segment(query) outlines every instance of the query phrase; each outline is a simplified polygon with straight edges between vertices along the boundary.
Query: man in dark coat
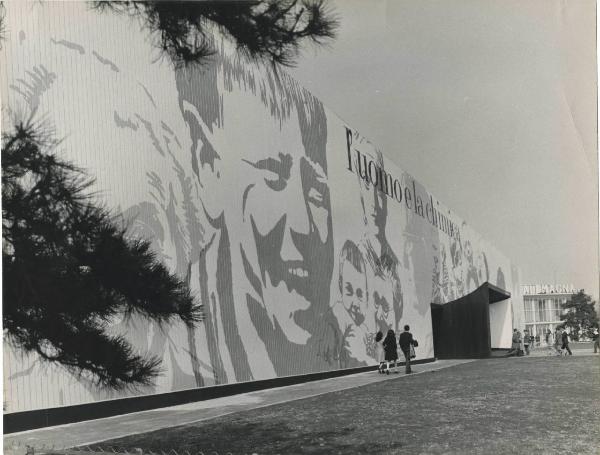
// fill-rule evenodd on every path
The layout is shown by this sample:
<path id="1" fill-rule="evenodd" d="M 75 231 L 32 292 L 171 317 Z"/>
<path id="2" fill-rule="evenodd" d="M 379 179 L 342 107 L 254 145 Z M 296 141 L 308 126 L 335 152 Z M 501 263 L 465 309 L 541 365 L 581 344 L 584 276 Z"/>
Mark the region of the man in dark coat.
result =
<path id="1" fill-rule="evenodd" d="M 566 331 L 567 330 L 563 330 L 562 335 L 562 349 L 566 349 L 569 355 L 572 355 L 572 353 L 569 346 L 569 342 L 568 335 Z"/>
<path id="2" fill-rule="evenodd" d="M 405 356 L 406 368 L 405 372 L 408 374 L 412 373 L 410 362 L 410 350 L 411 346 L 415 344 L 415 340 L 413 339 L 413 335 L 409 332 L 410 328 L 409 325 L 404 325 L 404 332 L 400 335 L 399 340 L 399 344 L 401 349 Z"/>

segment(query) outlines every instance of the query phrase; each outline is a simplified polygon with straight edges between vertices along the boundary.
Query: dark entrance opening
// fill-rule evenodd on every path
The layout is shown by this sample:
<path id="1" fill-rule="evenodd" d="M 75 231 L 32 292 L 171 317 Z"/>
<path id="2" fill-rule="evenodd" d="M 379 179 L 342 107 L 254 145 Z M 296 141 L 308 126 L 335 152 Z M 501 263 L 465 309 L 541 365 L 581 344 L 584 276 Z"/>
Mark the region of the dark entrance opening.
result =
<path id="1" fill-rule="evenodd" d="M 457 300 L 443 304 L 431 304 L 434 351 L 435 357 L 439 359 L 468 358 L 482 358 L 491 356 L 491 339 L 489 309 L 490 304 L 509 298 L 511 294 L 486 282 L 473 292 Z"/>

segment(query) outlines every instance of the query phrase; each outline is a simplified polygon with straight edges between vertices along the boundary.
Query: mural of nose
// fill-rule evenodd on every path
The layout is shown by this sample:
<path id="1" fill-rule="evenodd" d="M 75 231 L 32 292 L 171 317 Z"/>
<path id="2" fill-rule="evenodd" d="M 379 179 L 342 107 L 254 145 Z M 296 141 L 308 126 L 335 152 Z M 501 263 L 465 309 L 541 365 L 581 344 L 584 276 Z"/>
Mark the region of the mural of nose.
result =
<path id="1" fill-rule="evenodd" d="M 303 256 L 300 251 L 298 240 L 299 237 L 308 236 L 310 229 L 310 221 L 307 207 L 303 194 L 301 182 L 298 180 L 294 186 L 291 181 L 287 188 L 290 194 L 286 199 L 286 218 L 281 254 L 283 260 L 302 260 Z"/>
<path id="2" fill-rule="evenodd" d="M 299 260 L 303 260 L 304 258 L 297 245 L 293 238 L 298 238 L 298 233 L 292 230 L 289 225 L 284 227 L 284 233 L 281 250 L 281 256 L 282 260 L 286 261 Z M 307 232 L 303 235 L 305 235 L 309 232 Z"/>

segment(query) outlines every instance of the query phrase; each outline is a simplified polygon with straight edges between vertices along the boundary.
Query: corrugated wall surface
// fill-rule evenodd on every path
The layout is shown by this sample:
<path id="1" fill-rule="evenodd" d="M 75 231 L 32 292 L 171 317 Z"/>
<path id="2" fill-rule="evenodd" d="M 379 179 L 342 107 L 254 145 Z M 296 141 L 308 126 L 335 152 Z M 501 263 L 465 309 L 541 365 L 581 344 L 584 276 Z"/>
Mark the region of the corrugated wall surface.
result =
<path id="1" fill-rule="evenodd" d="M 93 384 L 4 344 L 5 409 L 11 412 L 82 403 L 135 394 L 146 394 L 350 367 L 376 363 L 373 340 L 377 330 L 399 329 L 407 322 L 420 342 L 419 358 L 433 357 L 430 303 L 450 301 L 471 292 L 486 280 L 519 296 L 517 269 L 498 251 L 354 129 L 346 124 L 285 73 L 242 58 L 226 40 L 216 37 L 218 52 L 206 66 L 176 71 L 156 50 L 139 24 L 124 17 L 90 11 L 83 3 L 7 3 L 7 36 L 0 59 L 3 124 L 33 116 L 51 126 L 62 141 L 60 153 L 93 175 L 101 202 L 124 215 L 133 234 L 150 239 L 158 256 L 185 280 L 205 305 L 207 320 L 193 331 L 178 323 L 162 329 L 145 319 L 115 320 L 110 331 L 126 334 L 138 351 L 162 357 L 164 373 L 152 387 L 122 394 L 96 388 Z M 509 344 L 512 319 L 520 320 L 507 305 L 492 319 L 492 333 L 499 346 Z"/>

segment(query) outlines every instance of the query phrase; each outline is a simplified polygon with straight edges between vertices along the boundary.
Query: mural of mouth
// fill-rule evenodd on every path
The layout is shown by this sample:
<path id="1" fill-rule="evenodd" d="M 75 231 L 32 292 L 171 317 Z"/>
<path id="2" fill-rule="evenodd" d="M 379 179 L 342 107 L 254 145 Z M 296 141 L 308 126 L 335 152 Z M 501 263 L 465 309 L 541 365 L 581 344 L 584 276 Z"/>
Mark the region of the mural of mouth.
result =
<path id="1" fill-rule="evenodd" d="M 308 277 L 308 272 L 305 268 L 301 267 L 288 267 L 288 274 L 290 274 L 296 277 L 304 278 Z"/>
<path id="2" fill-rule="evenodd" d="M 272 285 L 276 286 L 282 281 L 285 283 L 289 292 L 293 290 L 304 297 L 308 298 L 308 290 L 311 279 L 311 273 L 309 273 L 308 266 L 302 261 L 281 261 L 281 266 L 277 268 L 281 271 L 278 274 L 276 270 L 271 270 L 273 267 L 266 267 L 267 272 L 268 271 L 271 278 Z"/>

